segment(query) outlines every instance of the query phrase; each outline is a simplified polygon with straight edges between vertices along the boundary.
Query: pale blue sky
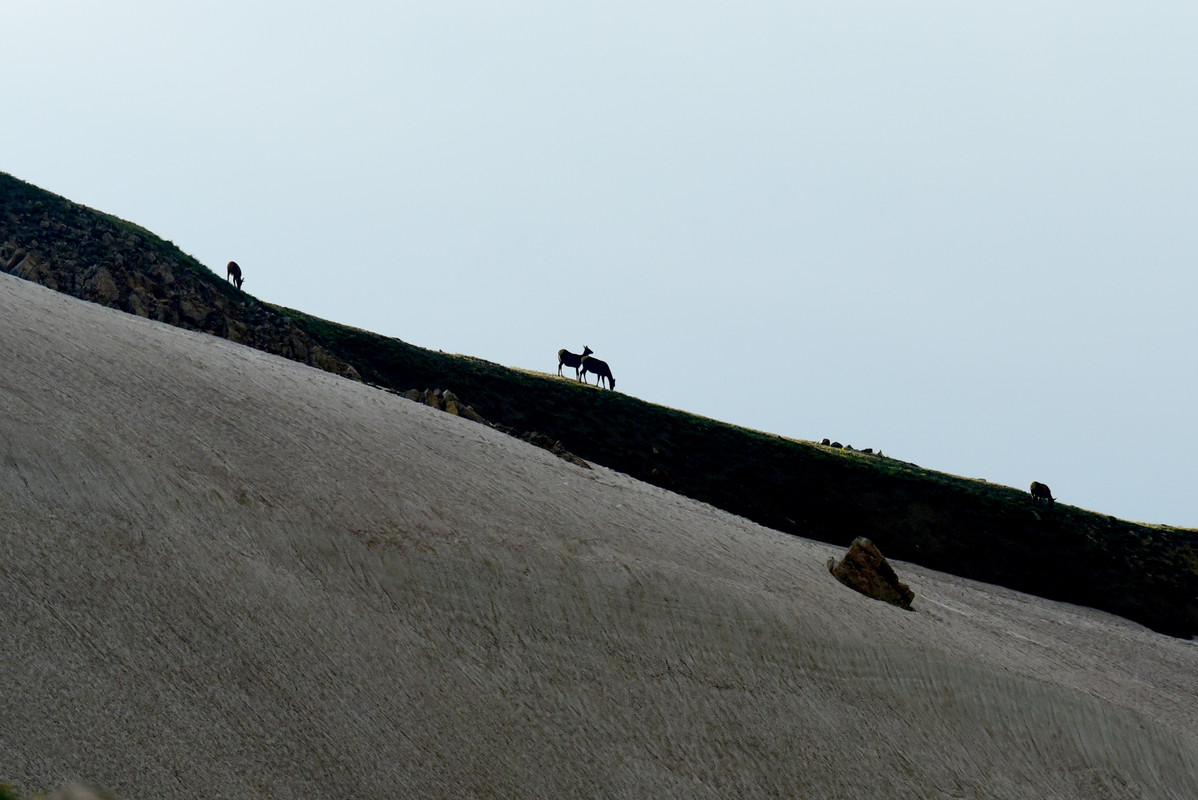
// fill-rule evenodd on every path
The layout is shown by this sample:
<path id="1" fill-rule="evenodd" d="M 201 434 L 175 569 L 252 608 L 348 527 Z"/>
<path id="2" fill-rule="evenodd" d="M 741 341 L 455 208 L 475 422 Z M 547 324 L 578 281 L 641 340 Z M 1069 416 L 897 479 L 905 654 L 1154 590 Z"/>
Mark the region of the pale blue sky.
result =
<path id="1" fill-rule="evenodd" d="M 246 271 L 246 290 L 263 299 L 430 347 L 553 373 L 556 349 L 590 347 L 611 364 L 620 392 L 796 439 L 834 438 L 936 469 L 1024 488 L 1033 479 L 1049 483 L 1061 501 L 1140 521 L 1198 526 L 1198 441 L 1193 412 L 1198 183 L 1198 5 L 1191 2 L 547 2 L 39 2 L 6 9 L 0 170 L 152 229 L 215 269 L 234 258 Z"/>

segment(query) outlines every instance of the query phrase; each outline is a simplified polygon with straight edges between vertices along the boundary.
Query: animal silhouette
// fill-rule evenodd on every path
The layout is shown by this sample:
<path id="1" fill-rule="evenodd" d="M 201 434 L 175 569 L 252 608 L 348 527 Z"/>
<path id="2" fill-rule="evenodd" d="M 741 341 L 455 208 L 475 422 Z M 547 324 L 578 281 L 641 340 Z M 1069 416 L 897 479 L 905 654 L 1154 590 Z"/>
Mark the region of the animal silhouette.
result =
<path id="1" fill-rule="evenodd" d="M 581 371 L 584 382 L 587 373 L 591 373 L 597 375 L 596 386 L 601 385 L 602 381 L 606 378 L 609 388 L 614 390 L 614 380 L 609 365 L 605 362 L 601 360 L 593 358 L 593 356 L 587 355 L 582 358 L 581 365 Z"/>
<path id="2" fill-rule="evenodd" d="M 241 268 L 236 262 L 230 261 L 227 266 L 227 280 L 231 280 L 234 284 L 240 291 L 243 281 L 243 277 Z"/>
<path id="3" fill-rule="evenodd" d="M 562 375 L 562 365 L 576 369 L 576 379 L 580 379 L 580 374 L 579 369 L 583 360 L 593 352 L 589 347 L 584 345 L 584 350 L 581 355 L 572 353 L 563 348 L 558 351 L 558 375 Z"/>
<path id="4" fill-rule="evenodd" d="M 1045 484 L 1034 481 L 1030 485 L 1030 492 L 1033 499 L 1038 500 L 1046 500 L 1050 505 L 1054 505 L 1055 501 L 1049 487 Z"/>

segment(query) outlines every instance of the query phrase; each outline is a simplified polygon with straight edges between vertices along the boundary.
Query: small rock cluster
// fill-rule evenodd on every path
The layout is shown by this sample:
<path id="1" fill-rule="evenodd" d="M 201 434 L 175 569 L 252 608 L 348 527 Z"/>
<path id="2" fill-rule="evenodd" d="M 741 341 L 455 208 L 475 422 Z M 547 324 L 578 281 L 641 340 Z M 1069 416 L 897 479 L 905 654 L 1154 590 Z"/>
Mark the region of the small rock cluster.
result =
<path id="1" fill-rule="evenodd" d="M 832 441 L 827 438 L 823 438 L 820 443 L 821 445 L 835 449 L 842 449 L 853 452 L 859 452 L 865 454 L 875 454 L 874 448 L 867 448 L 858 450 L 850 445 L 844 445 L 837 441 Z M 876 454 L 880 456 L 884 454 L 879 450 Z"/>
<path id="2" fill-rule="evenodd" d="M 404 397 L 415 402 L 421 403 L 453 415 L 462 417 L 481 424 L 486 424 L 486 420 L 471 407 L 462 403 L 452 391 L 441 389 L 426 389 L 422 391 L 413 389 L 399 394 Z"/>
<path id="3" fill-rule="evenodd" d="M 482 424 L 551 452 L 564 460 L 587 469 L 591 468 L 590 464 L 581 458 L 565 449 L 561 442 L 552 439 L 544 434 L 534 431 L 521 433 L 509 427 L 490 423 L 471 407 L 465 404 L 451 390 L 439 389 L 411 390 L 400 392 L 384 387 L 376 386 L 389 392 L 454 415 Z"/>
<path id="4" fill-rule="evenodd" d="M 560 441 L 556 441 L 544 434 L 534 431 L 521 434 L 518 438 L 549 451 L 563 459 L 579 466 L 590 469 L 590 465 L 581 458 L 566 450 Z"/>

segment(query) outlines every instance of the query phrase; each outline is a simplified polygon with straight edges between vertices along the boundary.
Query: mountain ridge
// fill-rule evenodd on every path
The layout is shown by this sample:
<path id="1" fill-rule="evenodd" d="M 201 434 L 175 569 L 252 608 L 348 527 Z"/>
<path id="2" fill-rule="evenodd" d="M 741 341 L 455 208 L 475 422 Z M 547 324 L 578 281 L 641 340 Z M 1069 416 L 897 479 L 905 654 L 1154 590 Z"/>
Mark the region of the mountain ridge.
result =
<path id="1" fill-rule="evenodd" d="M 887 555 L 967 578 L 1122 615 L 1157 631 L 1184 638 L 1198 634 L 1198 531 L 1133 523 L 1059 503 L 1050 508 L 1037 504 L 1026 491 L 937 472 L 876 454 L 849 452 L 742 428 L 546 374 L 534 374 L 466 356 L 448 355 L 260 301 L 234 288 L 210 270 L 142 228 L 78 205 L 0 172 L 0 269 L 69 294 L 142 316 L 220 336 L 391 390 L 449 388 L 490 423 L 507 430 L 540 432 L 578 456 L 782 531 L 842 546 L 866 535 Z"/>

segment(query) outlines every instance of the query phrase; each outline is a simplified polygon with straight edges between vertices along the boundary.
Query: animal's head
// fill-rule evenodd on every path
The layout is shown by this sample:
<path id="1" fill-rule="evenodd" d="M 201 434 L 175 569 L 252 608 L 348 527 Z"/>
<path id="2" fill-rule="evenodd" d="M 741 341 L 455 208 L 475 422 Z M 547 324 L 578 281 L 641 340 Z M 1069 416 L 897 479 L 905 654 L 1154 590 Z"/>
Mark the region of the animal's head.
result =
<path id="1" fill-rule="evenodd" d="M 584 345 L 584 349 L 582 354 L 584 357 L 593 354 L 593 352 L 589 347 Z"/>

